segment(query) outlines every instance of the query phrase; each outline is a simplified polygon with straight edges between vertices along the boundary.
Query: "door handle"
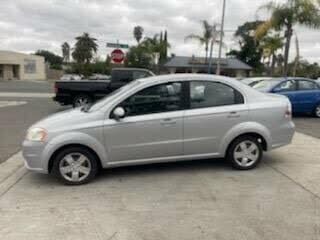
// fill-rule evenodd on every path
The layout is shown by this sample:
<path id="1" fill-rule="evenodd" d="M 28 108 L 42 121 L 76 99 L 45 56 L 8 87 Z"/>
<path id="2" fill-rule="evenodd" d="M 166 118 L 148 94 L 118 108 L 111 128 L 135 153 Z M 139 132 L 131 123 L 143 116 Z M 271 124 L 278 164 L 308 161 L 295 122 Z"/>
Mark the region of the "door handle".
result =
<path id="1" fill-rule="evenodd" d="M 240 116 L 240 114 L 238 112 L 234 111 L 232 113 L 231 111 L 228 115 L 228 118 L 239 118 Z"/>
<path id="2" fill-rule="evenodd" d="M 163 119 L 161 122 L 161 125 L 166 126 L 171 125 L 175 125 L 176 124 L 176 120 L 175 122 L 174 120 L 170 118 L 165 118 L 167 119 Z"/>

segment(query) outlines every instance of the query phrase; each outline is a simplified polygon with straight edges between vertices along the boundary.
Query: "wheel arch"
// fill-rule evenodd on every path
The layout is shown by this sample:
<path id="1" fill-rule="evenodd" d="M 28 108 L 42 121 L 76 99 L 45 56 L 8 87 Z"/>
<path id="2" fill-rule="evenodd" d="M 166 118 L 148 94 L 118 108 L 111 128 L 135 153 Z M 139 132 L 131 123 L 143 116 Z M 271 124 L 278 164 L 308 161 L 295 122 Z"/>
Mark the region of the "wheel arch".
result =
<path id="1" fill-rule="evenodd" d="M 50 157 L 48 163 L 48 172 L 51 173 L 54 161 L 54 160 L 59 153 L 64 150 L 68 148 L 75 147 L 79 147 L 83 148 L 87 150 L 94 155 L 97 160 L 97 163 L 100 170 L 102 167 L 101 159 L 100 158 L 98 154 L 91 148 L 85 145 L 81 144 L 66 144 L 68 145 L 64 145 L 55 150 Z"/>
<path id="2" fill-rule="evenodd" d="M 268 151 L 271 147 L 272 145 L 272 140 L 270 132 L 266 127 L 258 123 L 254 122 L 250 122 L 248 123 L 244 123 L 236 126 L 230 130 L 229 131 L 224 138 L 221 144 L 220 149 L 220 153 L 225 157 L 228 150 L 233 141 L 240 137 L 247 135 L 255 137 L 260 140 L 264 151 Z"/>

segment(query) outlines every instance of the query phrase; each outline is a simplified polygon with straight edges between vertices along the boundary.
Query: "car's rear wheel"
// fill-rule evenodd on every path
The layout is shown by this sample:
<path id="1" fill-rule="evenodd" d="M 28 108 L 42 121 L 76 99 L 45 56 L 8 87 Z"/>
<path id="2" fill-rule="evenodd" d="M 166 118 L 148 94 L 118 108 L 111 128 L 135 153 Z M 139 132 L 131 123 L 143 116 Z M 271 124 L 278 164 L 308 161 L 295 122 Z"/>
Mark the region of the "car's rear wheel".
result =
<path id="1" fill-rule="evenodd" d="M 232 142 L 228 150 L 227 154 L 227 158 L 234 168 L 241 170 L 247 170 L 255 168 L 258 165 L 262 158 L 263 154 L 263 150 L 261 144 L 258 140 L 257 138 L 250 136 L 241 136 Z"/>
<path id="2" fill-rule="evenodd" d="M 315 109 L 314 111 L 314 115 L 318 118 L 320 118 L 320 104 L 318 104 Z"/>
<path id="3" fill-rule="evenodd" d="M 98 166 L 96 156 L 87 149 L 82 147 L 72 147 L 65 149 L 58 153 L 54 160 L 53 165 L 52 173 L 60 180 L 67 184 L 72 185 L 78 185 L 86 183 L 92 180 L 95 176 L 98 170 Z"/>
<path id="4" fill-rule="evenodd" d="M 90 98 L 91 97 L 85 94 L 80 94 L 82 95 L 78 95 L 74 98 L 73 102 L 73 106 L 74 108 L 79 107 L 80 107 L 91 104 L 92 103 L 92 99 Z"/>

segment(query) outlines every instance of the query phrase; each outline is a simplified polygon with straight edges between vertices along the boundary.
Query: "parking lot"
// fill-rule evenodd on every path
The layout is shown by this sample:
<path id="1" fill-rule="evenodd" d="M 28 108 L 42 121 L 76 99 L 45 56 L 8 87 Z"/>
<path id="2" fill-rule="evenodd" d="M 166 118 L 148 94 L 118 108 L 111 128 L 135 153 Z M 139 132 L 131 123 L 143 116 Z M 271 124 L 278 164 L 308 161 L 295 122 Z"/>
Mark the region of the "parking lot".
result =
<path id="1" fill-rule="evenodd" d="M 40 83 L 22 83 L 15 86 L 5 86 L 0 84 L 0 101 L 3 105 L 0 109 L 0 163 L 0 200 L 0 239 L 160 239 L 256 239 L 320 239 L 320 138 L 320 124 L 318 119 L 307 116 L 297 116 L 294 120 L 297 126 L 297 132 L 292 145 L 266 154 L 262 164 L 255 170 L 242 172 L 233 170 L 222 160 L 210 160 L 161 164 L 105 170 L 90 184 L 77 187 L 70 187 L 62 185 L 50 176 L 29 173 L 21 169 L 22 159 L 18 152 L 27 127 L 40 118 L 64 109 L 52 102 L 46 94 L 52 94 L 51 85 L 34 85 Z M 10 176 L 1 178 L 1 166 L 17 168 Z M 6 98 L 3 93 L 16 93 Z M 23 93 L 29 93 L 28 97 L 21 97 Z M 13 156 L 9 161 L 4 161 Z"/>

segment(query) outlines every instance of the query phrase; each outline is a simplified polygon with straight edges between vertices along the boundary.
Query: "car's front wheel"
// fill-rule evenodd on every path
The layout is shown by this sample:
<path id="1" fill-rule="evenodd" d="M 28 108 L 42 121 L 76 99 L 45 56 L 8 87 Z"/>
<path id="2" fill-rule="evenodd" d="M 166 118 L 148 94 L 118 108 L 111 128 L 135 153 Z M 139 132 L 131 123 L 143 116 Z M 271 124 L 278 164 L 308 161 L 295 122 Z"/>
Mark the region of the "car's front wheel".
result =
<path id="1" fill-rule="evenodd" d="M 86 183 L 92 180 L 95 176 L 98 170 L 98 166 L 96 156 L 89 151 L 88 149 L 80 147 L 71 147 L 63 150 L 57 154 L 54 160 L 53 164 L 52 173 L 60 180 L 67 184 L 72 185 L 78 185 Z"/>
<path id="2" fill-rule="evenodd" d="M 234 168 L 241 170 L 247 170 L 255 168 L 259 163 L 262 159 L 263 151 L 261 144 L 258 140 L 257 138 L 250 136 L 242 136 L 233 141 L 230 146 L 227 153 L 227 158 Z"/>
<path id="3" fill-rule="evenodd" d="M 314 115 L 318 118 L 320 118 L 320 104 L 318 104 L 315 109 L 314 111 Z"/>

